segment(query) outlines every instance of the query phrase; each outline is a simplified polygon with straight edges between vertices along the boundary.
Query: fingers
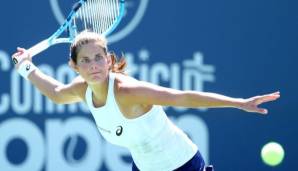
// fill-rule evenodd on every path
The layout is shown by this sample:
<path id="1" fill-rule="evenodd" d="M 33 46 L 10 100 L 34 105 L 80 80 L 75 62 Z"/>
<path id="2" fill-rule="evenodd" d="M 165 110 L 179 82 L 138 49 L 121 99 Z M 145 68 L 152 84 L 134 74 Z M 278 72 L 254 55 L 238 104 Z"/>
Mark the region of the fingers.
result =
<path id="1" fill-rule="evenodd" d="M 280 97 L 280 93 L 281 92 L 277 91 L 276 92 L 262 95 L 258 96 L 254 96 L 257 97 L 264 97 L 269 96 Z"/>
<path id="2" fill-rule="evenodd" d="M 269 95 L 277 97 L 280 97 L 280 92 L 278 91 L 270 94 Z"/>
<path id="3" fill-rule="evenodd" d="M 18 64 L 27 59 L 31 60 L 29 59 L 29 55 L 30 54 L 26 53 L 26 49 L 18 47 L 17 48 L 17 52 L 15 52 L 12 56 L 12 60 L 16 67 L 18 66 Z"/>
<path id="4" fill-rule="evenodd" d="M 18 47 L 17 46 L 17 50 L 20 54 L 18 55 L 22 55 L 26 50 L 26 49 Z"/>
<path id="5" fill-rule="evenodd" d="M 281 96 L 277 95 L 279 96 L 275 95 L 271 95 L 263 97 L 259 100 L 261 100 L 261 103 L 272 101 L 273 101 L 279 98 Z"/>
<path id="6" fill-rule="evenodd" d="M 11 56 L 14 57 L 18 56 L 20 52 L 16 52 Z"/>
<path id="7" fill-rule="evenodd" d="M 17 47 L 17 50 L 20 51 L 24 51 L 26 49 L 19 47 Z"/>
<path id="8" fill-rule="evenodd" d="M 259 108 L 258 107 L 257 112 L 263 114 L 268 114 L 268 110 L 263 108 Z"/>
<path id="9" fill-rule="evenodd" d="M 273 101 L 279 98 L 280 98 L 280 92 L 278 91 L 279 92 L 275 92 L 270 94 L 259 96 L 258 97 L 257 101 L 256 99 L 256 104 L 258 105 L 262 103 Z"/>
<path id="10" fill-rule="evenodd" d="M 11 56 L 15 57 L 19 56 L 23 54 L 25 50 L 24 48 L 17 47 L 17 52 L 16 52 Z"/>
<path id="11" fill-rule="evenodd" d="M 280 96 L 280 91 L 278 91 L 268 94 L 265 95 L 277 96 Z"/>
<path id="12" fill-rule="evenodd" d="M 280 92 L 278 91 L 273 93 L 260 96 L 256 96 L 257 100 L 256 98 L 255 104 L 257 105 L 268 102 L 277 100 L 280 96 Z M 263 108 L 257 108 L 256 111 L 257 113 L 264 114 L 268 114 L 268 110 Z"/>

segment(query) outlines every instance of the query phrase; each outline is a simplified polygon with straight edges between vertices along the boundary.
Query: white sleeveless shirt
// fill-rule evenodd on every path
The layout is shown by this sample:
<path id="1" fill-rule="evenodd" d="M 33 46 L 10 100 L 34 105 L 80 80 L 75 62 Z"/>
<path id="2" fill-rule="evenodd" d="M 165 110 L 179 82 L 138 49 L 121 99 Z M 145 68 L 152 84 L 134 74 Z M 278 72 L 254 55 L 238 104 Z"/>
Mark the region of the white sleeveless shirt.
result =
<path id="1" fill-rule="evenodd" d="M 137 167 L 142 171 L 170 171 L 180 167 L 193 157 L 198 150 L 196 145 L 177 127 L 169 120 L 161 106 L 153 105 L 152 109 L 140 117 L 133 119 L 127 119 L 121 112 L 116 102 L 114 92 L 114 87 L 115 73 L 109 73 L 109 83 L 106 104 L 101 107 L 94 107 L 92 97 L 92 91 L 88 86 L 85 96 L 87 105 L 93 116 L 99 131 L 106 140 L 111 143 L 117 145 L 128 148 Z"/>

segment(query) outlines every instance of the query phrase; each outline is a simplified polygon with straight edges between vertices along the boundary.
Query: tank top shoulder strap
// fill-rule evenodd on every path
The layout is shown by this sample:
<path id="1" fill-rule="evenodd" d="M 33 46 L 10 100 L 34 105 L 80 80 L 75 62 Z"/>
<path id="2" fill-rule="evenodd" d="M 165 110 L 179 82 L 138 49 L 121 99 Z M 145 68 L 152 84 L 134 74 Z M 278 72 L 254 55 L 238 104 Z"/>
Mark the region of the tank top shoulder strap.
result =
<path id="1" fill-rule="evenodd" d="M 85 97 L 86 102 L 89 107 L 92 106 L 93 106 L 92 97 L 92 92 L 89 86 L 88 86 L 86 90 Z"/>
<path id="2" fill-rule="evenodd" d="M 114 97 L 115 99 L 114 94 L 114 87 L 115 73 L 110 72 L 109 75 L 109 81 L 108 85 L 109 85 L 108 89 L 108 93 L 107 98 L 109 104 L 111 103 L 109 102 L 114 102 Z"/>

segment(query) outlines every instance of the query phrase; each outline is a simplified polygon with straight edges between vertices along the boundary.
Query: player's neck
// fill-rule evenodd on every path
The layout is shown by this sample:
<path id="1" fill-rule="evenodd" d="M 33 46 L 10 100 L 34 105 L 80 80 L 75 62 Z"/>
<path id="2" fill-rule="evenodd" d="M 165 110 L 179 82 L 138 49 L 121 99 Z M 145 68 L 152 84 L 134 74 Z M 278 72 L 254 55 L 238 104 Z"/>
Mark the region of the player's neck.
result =
<path id="1" fill-rule="evenodd" d="M 105 82 L 101 83 L 93 84 L 88 86 L 90 87 L 92 91 L 92 95 L 94 99 L 94 100 L 99 101 L 105 101 L 107 97 L 109 84 L 109 80 L 107 77 L 107 80 Z"/>

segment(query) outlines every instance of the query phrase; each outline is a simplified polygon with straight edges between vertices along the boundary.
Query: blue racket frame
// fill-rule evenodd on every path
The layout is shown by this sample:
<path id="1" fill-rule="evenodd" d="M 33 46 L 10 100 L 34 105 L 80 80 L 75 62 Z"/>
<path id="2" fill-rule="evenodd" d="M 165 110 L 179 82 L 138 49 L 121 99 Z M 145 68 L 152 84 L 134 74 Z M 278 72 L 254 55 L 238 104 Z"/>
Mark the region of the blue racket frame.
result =
<path id="1" fill-rule="evenodd" d="M 76 26 L 72 25 L 72 21 L 76 15 L 78 10 L 89 0 L 79 0 L 71 11 L 63 24 L 59 27 L 57 31 L 48 38 L 38 43 L 32 47 L 28 49 L 29 54 L 33 57 L 53 45 L 63 43 L 72 43 L 77 33 Z M 123 17 L 125 12 L 125 0 L 119 0 L 120 8 L 119 12 L 119 16 L 117 18 L 113 23 L 106 31 L 102 33 L 102 35 L 107 36 L 113 32 L 119 24 Z M 62 33 L 67 30 L 69 31 L 69 37 L 65 38 L 58 38 Z"/>

